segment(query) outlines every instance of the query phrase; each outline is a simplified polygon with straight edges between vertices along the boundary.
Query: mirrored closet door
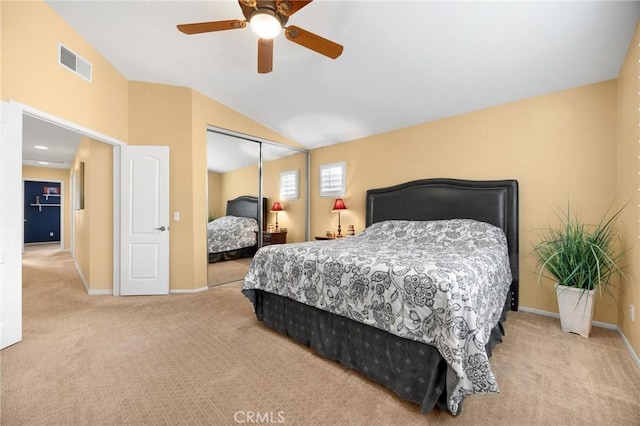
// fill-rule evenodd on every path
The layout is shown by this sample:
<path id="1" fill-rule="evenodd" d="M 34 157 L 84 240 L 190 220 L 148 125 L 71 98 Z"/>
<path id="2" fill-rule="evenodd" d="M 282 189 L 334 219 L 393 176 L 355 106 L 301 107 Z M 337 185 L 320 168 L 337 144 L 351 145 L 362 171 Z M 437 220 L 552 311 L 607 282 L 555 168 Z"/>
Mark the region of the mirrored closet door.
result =
<path id="1" fill-rule="evenodd" d="M 253 255 L 258 248 L 264 245 L 307 241 L 309 225 L 307 186 L 308 151 L 293 148 L 245 135 L 211 127 L 207 133 L 207 156 L 208 178 L 207 193 L 209 221 L 207 227 L 208 285 L 213 286 L 243 280 Z"/>

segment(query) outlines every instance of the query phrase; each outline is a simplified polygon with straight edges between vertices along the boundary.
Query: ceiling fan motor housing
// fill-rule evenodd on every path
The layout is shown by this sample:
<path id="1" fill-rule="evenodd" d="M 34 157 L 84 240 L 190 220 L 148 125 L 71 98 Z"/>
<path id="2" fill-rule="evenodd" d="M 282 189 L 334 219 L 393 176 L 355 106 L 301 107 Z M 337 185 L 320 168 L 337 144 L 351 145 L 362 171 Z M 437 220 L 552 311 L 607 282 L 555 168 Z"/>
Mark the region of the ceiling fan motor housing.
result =
<path id="1" fill-rule="evenodd" d="M 283 28 L 290 17 L 281 13 L 278 8 L 276 1 L 264 0 L 238 0 L 243 14 L 247 21 L 250 21 L 255 14 L 262 13 L 270 15 L 276 18 L 280 23 Z M 282 3 L 288 3 L 287 1 Z"/>

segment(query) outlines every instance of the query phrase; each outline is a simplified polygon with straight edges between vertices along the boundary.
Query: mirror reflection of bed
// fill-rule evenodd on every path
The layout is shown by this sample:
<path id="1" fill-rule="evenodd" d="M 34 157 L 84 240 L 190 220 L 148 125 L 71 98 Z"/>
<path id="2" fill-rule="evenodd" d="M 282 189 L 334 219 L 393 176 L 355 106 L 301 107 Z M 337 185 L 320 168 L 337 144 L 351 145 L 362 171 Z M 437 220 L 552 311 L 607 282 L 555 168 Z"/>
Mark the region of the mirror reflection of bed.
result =
<path id="1" fill-rule="evenodd" d="M 224 216 L 211 220 L 208 224 L 207 234 L 208 250 L 208 286 L 214 286 L 242 280 L 246 274 L 252 258 L 258 248 L 258 237 L 259 223 L 265 223 L 260 218 L 266 215 L 267 200 L 263 198 L 262 203 L 258 203 L 258 198 L 253 196 L 241 196 L 228 201 Z"/>

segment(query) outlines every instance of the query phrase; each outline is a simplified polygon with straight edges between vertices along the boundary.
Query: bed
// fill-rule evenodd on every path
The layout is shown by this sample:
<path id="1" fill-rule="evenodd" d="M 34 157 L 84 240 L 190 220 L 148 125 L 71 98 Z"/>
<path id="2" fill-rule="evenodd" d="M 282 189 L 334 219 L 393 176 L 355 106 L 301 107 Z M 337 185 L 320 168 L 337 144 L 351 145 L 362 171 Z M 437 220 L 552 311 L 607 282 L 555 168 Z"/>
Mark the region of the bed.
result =
<path id="1" fill-rule="evenodd" d="M 259 208 L 258 198 L 253 196 L 240 196 L 227 202 L 226 211 L 224 216 L 215 219 L 207 224 L 207 239 L 209 263 L 213 263 L 221 261 L 253 256 L 258 248 L 257 241 L 257 233 L 262 220 L 260 214 L 265 218 L 266 210 L 266 199 L 264 199 L 261 208 Z"/>
<path id="2" fill-rule="evenodd" d="M 454 179 L 426 179 L 366 192 L 366 229 L 359 236 L 333 240 L 263 247 L 256 253 L 241 290 L 253 303 L 257 318 L 266 325 L 386 386 L 402 398 L 419 404 L 421 412 L 426 414 L 436 407 L 457 415 L 461 413 L 464 398 L 470 394 L 495 393 L 498 388 L 488 360 L 495 344 L 503 340 L 506 312 L 518 308 L 518 185 L 516 180 L 470 181 Z M 424 245 L 428 254 L 444 256 L 425 259 L 418 251 Z"/>

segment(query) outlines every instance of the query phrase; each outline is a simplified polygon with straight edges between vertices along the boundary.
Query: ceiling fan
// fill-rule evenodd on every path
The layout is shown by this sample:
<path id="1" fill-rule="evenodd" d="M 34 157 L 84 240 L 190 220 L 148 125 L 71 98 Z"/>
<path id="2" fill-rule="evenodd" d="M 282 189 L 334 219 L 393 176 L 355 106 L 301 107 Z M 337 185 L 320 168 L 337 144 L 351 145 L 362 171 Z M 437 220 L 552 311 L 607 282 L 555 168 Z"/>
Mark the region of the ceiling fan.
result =
<path id="1" fill-rule="evenodd" d="M 273 63 L 273 38 L 279 34 L 281 30 L 285 29 L 285 37 L 291 41 L 333 59 L 339 57 L 343 50 L 343 46 L 293 25 L 285 27 L 289 17 L 314 0 L 237 0 L 246 20 L 229 20 L 176 25 L 178 30 L 186 34 L 195 34 L 245 28 L 248 22 L 251 28 L 260 37 L 258 41 L 258 73 L 268 73 L 272 71 Z"/>

